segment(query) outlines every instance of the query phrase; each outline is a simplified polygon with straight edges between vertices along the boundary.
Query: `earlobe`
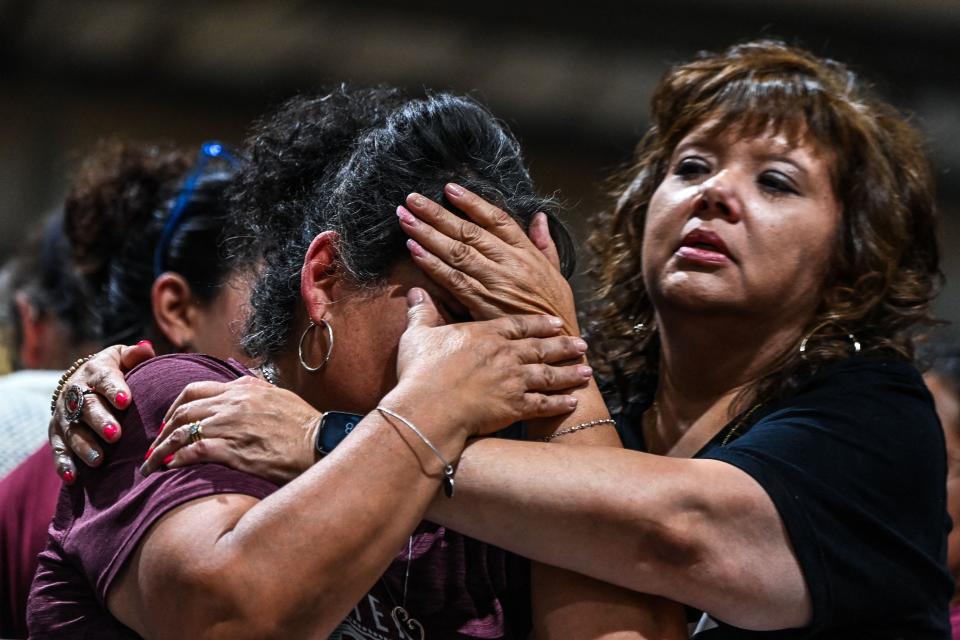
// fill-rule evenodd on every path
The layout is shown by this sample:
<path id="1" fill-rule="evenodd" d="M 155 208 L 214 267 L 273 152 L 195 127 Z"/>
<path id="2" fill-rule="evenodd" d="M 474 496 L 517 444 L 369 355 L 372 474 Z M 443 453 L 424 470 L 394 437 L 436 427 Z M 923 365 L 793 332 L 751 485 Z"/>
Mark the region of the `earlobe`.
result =
<path id="1" fill-rule="evenodd" d="M 195 301 L 190 286 L 181 275 L 171 272 L 167 272 L 160 275 L 152 284 L 151 299 L 154 320 L 161 334 L 178 350 L 182 351 L 188 349 L 194 341 L 195 331 L 193 326 Z"/>
<path id="2" fill-rule="evenodd" d="M 313 240 L 305 255 L 301 273 L 301 296 L 305 304 L 308 315 L 314 322 L 319 323 L 323 318 L 328 304 L 335 299 L 334 290 L 339 283 L 340 273 L 337 267 L 337 255 L 336 243 L 339 235 L 334 231 L 324 231 L 316 236 Z"/>

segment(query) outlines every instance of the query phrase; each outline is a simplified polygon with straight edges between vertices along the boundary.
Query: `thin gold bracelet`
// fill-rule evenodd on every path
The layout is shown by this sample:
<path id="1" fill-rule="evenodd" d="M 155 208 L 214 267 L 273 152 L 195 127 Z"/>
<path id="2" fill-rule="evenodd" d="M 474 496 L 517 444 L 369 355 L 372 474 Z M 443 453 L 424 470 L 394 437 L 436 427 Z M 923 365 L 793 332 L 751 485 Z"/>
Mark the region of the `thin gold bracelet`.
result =
<path id="1" fill-rule="evenodd" d="M 578 424 L 574 426 L 557 432 L 547 436 L 535 439 L 536 441 L 545 442 L 549 442 L 557 438 L 590 428 L 604 424 L 608 424 L 615 425 L 615 421 L 609 417 L 605 419 L 599 419 Z"/>
<path id="2" fill-rule="evenodd" d="M 56 404 L 67 381 L 81 366 L 97 354 L 90 354 L 76 360 L 62 375 L 59 379 L 58 383 L 52 395 L 51 402 L 51 415 L 55 414 Z"/>

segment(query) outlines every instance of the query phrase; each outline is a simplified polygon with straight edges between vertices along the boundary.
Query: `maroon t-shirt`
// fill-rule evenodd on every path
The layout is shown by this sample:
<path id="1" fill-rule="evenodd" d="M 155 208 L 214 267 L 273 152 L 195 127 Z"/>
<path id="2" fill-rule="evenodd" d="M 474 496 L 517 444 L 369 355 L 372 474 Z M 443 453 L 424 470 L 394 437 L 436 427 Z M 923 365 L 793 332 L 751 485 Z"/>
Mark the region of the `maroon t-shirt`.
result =
<path id="1" fill-rule="evenodd" d="M 53 516 L 61 485 L 60 479 L 54 471 L 51 446 L 46 443 L 0 480 L 0 595 L 0 638 L 27 638 L 27 631 L 25 614 L 29 588 L 37 567 L 37 557 L 46 545 L 48 527 Z"/>
<path id="2" fill-rule="evenodd" d="M 157 472 L 144 479 L 137 471 L 168 407 L 188 383 L 205 380 L 226 382 L 250 373 L 239 364 L 200 355 L 177 354 L 153 359 L 131 371 L 127 378 L 134 401 L 122 418 L 123 437 L 114 445 L 107 445 L 106 463 L 98 469 L 80 468 L 77 484 L 63 488 L 30 596 L 27 619 L 32 638 L 133 638 L 137 636 L 110 614 L 105 605 L 110 586 L 151 525 L 167 512 L 188 501 L 219 493 L 239 493 L 262 499 L 279 488 L 268 481 L 213 463 Z M 529 624 L 524 579 L 508 581 L 508 571 L 513 577 L 514 567 L 506 552 L 424 521 L 416 530 L 409 573 L 406 610 L 423 625 L 428 636 L 447 638 L 523 638 Z M 406 639 L 390 615 L 402 594 L 408 554 L 406 544 L 383 576 L 331 636 L 346 639 Z"/>

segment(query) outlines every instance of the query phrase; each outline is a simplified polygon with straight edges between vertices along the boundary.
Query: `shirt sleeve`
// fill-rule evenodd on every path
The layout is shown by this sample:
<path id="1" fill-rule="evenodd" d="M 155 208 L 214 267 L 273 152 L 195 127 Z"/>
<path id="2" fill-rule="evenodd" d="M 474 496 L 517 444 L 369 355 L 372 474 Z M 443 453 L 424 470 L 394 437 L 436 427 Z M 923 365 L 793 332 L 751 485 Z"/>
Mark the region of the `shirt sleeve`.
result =
<path id="1" fill-rule="evenodd" d="M 813 629 L 836 628 L 869 618 L 895 620 L 898 612 L 929 612 L 947 604 L 953 587 L 945 568 L 945 535 L 949 525 L 945 510 L 945 451 L 942 434 L 931 400 L 916 371 L 901 363 L 848 368 L 818 378 L 728 446 L 711 448 L 702 457 L 724 461 L 750 474 L 770 496 L 785 526 L 813 600 Z"/>
<path id="2" fill-rule="evenodd" d="M 147 448 L 159 431 L 159 425 L 169 407 L 187 384 L 198 381 L 229 381 L 239 377 L 245 371 L 239 367 L 205 356 L 183 354 L 153 359 L 129 373 L 127 380 L 134 401 L 121 420 L 122 438 L 105 452 L 106 465 L 96 469 L 80 469 L 77 485 L 66 494 L 70 500 L 61 499 L 51 532 L 54 541 L 62 547 L 65 558 L 93 585 L 97 599 L 103 604 L 114 580 L 149 528 L 168 511 L 189 501 L 216 494 L 239 493 L 262 499 L 277 489 L 276 484 L 217 464 L 199 464 L 171 470 L 160 470 L 145 478 L 138 472 Z"/>

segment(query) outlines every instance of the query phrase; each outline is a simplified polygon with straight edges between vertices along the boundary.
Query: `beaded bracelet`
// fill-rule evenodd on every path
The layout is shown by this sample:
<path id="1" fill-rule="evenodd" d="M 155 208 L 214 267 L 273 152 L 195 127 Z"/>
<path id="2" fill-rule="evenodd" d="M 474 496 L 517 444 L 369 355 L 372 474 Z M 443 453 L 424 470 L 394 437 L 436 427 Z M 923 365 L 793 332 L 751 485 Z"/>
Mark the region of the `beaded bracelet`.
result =
<path id="1" fill-rule="evenodd" d="M 557 432 L 547 436 L 535 439 L 536 441 L 545 442 L 549 442 L 559 437 L 604 424 L 608 424 L 615 425 L 615 420 L 608 418 L 604 419 L 599 419 L 578 424 L 574 426 Z"/>
<path id="2" fill-rule="evenodd" d="M 76 360 L 61 376 L 51 398 L 51 415 L 55 414 L 56 404 L 67 381 L 81 366 L 97 354 L 90 354 Z"/>

